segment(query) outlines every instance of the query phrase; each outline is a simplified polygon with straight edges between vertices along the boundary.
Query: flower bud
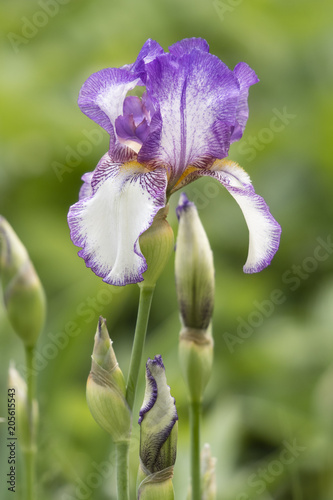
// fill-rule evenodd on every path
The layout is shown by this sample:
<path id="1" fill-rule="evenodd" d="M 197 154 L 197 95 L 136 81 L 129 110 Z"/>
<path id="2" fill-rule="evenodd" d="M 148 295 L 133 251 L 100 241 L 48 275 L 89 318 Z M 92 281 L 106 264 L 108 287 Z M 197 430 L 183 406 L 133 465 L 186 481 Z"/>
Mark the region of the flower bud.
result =
<path id="1" fill-rule="evenodd" d="M 27 384 L 16 369 L 13 363 L 10 364 L 9 373 L 8 388 L 14 391 L 8 393 L 15 401 L 14 412 L 16 421 L 15 430 L 16 436 L 20 443 L 23 452 L 36 452 L 36 449 L 31 449 L 32 446 L 35 446 L 38 421 L 38 402 L 34 399 L 32 403 L 32 421 L 29 420 L 29 412 L 27 392 Z M 10 417 L 11 405 L 12 403 L 8 403 L 8 412 Z"/>
<path id="2" fill-rule="evenodd" d="M 131 412 L 126 400 L 126 386 L 123 374 L 118 364 L 106 326 L 106 320 L 100 316 L 97 329 L 92 357 L 92 362 L 91 371 L 88 377 L 86 395 L 89 408 L 94 419 L 104 430 L 110 434 L 114 442 L 124 441 L 129 439 L 131 424 Z"/>
<path id="3" fill-rule="evenodd" d="M 139 418 L 140 430 L 140 464 L 138 478 L 138 500 L 174 500 L 174 492 L 172 483 L 173 469 L 176 458 L 178 423 L 178 417 L 174 399 L 170 393 L 170 389 L 167 384 L 164 366 L 160 354 L 152 360 L 148 359 L 146 366 L 146 388 L 145 395 Z"/>
<path id="4" fill-rule="evenodd" d="M 212 315 L 214 303 L 214 292 L 215 288 L 213 256 L 207 236 L 201 222 L 196 208 L 194 203 L 189 201 L 185 193 L 182 193 L 179 204 L 176 210 L 179 222 L 179 227 L 176 246 L 175 267 L 176 284 L 178 300 L 182 321 L 184 326 L 195 329 L 204 330 L 209 326 Z"/>
<path id="5" fill-rule="evenodd" d="M 215 474 L 216 458 L 211 457 L 211 450 L 209 444 L 205 444 L 203 449 L 201 453 L 201 488 L 202 492 L 201 499 L 204 500 L 215 500 L 217 491 L 216 486 L 216 472 Z"/>
<path id="6" fill-rule="evenodd" d="M 0 269 L 3 291 L 4 301 L 8 316 L 13 328 L 27 347 L 33 347 L 36 342 L 44 324 L 46 304 L 44 291 L 41 283 L 25 248 L 12 228 L 4 218 L 0 216 Z"/>
<path id="7" fill-rule="evenodd" d="M 179 351 L 180 361 L 184 378 L 188 386 L 191 401 L 200 402 L 210 376 L 213 360 L 213 340 L 211 332 L 211 320 L 214 303 L 214 274 L 213 255 L 204 229 L 202 225 L 195 205 L 188 200 L 187 196 L 183 193 L 176 211 L 179 221 L 179 229 L 177 239 L 175 266 L 177 293 L 181 319 L 183 327 L 180 333 Z"/>
<path id="8" fill-rule="evenodd" d="M 168 213 L 168 205 L 157 213 L 152 224 L 149 229 L 140 236 L 139 242 L 141 250 L 146 260 L 148 266 L 147 270 L 143 275 L 144 281 L 138 284 L 141 287 L 154 287 L 159 277 L 168 261 L 174 247 L 174 236 L 172 228 L 166 220 L 166 217 Z"/>

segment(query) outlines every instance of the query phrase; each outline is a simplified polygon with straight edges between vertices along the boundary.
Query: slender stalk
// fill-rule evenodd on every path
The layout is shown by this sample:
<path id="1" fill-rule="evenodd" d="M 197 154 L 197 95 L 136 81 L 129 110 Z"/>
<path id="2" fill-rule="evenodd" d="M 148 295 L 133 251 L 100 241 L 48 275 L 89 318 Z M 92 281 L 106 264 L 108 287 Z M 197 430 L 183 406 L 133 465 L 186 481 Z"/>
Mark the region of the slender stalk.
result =
<path id="1" fill-rule="evenodd" d="M 142 285 L 140 288 L 140 293 L 138 313 L 131 358 L 128 377 L 126 398 L 129 406 L 132 411 L 135 398 L 137 383 L 142 356 L 149 316 L 153 294 L 155 287 L 149 287 Z"/>
<path id="2" fill-rule="evenodd" d="M 23 450 L 25 460 L 26 478 L 26 500 L 35 500 L 35 470 L 36 448 L 36 422 L 34 421 L 33 404 L 35 399 L 36 385 L 36 377 L 33 369 L 33 365 L 35 350 L 34 345 L 33 347 L 27 346 L 25 349 L 26 356 L 27 374 L 27 405 L 29 428 L 29 441 L 28 446 Z"/>
<path id="3" fill-rule="evenodd" d="M 131 410 L 133 409 L 134 404 L 138 378 L 142 357 L 147 328 L 153 293 L 155 287 L 149 287 L 142 285 L 140 288 L 140 294 L 137 321 L 135 331 L 131 357 L 127 385 L 126 399 Z M 117 456 L 117 482 L 118 500 L 129 500 L 129 442 L 121 442 L 116 444 Z"/>
<path id="4" fill-rule="evenodd" d="M 200 424 L 201 406 L 201 402 L 191 401 L 190 404 L 190 424 L 191 446 L 191 468 L 192 490 L 192 500 L 201 500 L 201 492 L 200 469 Z"/>
<path id="5" fill-rule="evenodd" d="M 129 500 L 129 483 L 128 479 L 129 471 L 129 442 L 125 441 L 116 444 L 117 468 L 117 500 Z"/>

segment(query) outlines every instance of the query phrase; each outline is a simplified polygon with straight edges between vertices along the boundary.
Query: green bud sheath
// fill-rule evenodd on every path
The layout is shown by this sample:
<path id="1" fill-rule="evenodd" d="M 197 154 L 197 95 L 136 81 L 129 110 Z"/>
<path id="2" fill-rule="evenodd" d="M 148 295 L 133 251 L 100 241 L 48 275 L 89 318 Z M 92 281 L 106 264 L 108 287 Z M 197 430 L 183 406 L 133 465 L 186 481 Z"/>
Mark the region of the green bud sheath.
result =
<path id="1" fill-rule="evenodd" d="M 174 492 L 172 483 L 173 469 L 176 458 L 176 453 L 178 426 L 178 417 L 174 399 L 170 394 L 170 389 L 166 382 L 165 370 L 161 356 L 156 356 L 154 360 L 148 359 L 146 367 L 146 390 L 143 405 L 140 411 L 140 464 L 138 478 L 138 500 L 174 500 Z"/>
<path id="2" fill-rule="evenodd" d="M 88 378 L 86 393 L 88 406 L 94 419 L 104 430 L 110 434 L 115 443 L 128 440 L 130 435 L 131 423 L 131 413 L 126 400 L 126 386 L 123 374 L 118 364 L 106 326 L 105 318 L 100 317 L 96 334 L 94 348 L 92 356 L 92 362 L 91 371 Z"/>
<path id="3" fill-rule="evenodd" d="M 144 281 L 138 285 L 141 287 L 154 287 L 158 279 L 169 259 L 174 247 L 174 236 L 172 228 L 166 220 L 166 217 L 168 213 L 168 205 L 157 213 L 152 224 L 149 229 L 140 236 L 139 242 L 141 250 L 146 260 L 148 266 L 147 270 L 143 275 Z"/>
<path id="4" fill-rule="evenodd" d="M 190 400 L 194 402 L 201 402 L 204 390 L 209 380 L 213 362 L 213 340 L 210 327 L 205 330 L 197 330 L 185 327 L 180 331 L 179 348 L 179 358 L 184 379 L 188 387 L 189 391 Z"/>
<path id="5" fill-rule="evenodd" d="M 33 347 L 36 343 L 44 324 L 46 308 L 46 302 L 43 288 L 36 272 L 25 248 L 7 221 L 2 217 L 0 217 L 0 271 L 5 305 L 9 319 L 15 331 L 23 341 L 26 347 Z"/>

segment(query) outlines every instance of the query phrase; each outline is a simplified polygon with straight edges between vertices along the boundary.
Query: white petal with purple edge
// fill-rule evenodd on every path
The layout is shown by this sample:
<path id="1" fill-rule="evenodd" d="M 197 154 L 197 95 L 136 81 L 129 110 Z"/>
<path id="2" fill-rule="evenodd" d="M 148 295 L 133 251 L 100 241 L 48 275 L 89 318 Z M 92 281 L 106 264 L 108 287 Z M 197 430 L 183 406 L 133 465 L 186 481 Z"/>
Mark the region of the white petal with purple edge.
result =
<path id="1" fill-rule="evenodd" d="M 167 182 L 166 169 L 160 168 L 150 172 L 134 160 L 123 165 L 112 163 L 107 153 L 95 169 L 91 184 L 93 193 L 89 198 L 82 199 L 70 208 L 68 219 L 73 243 L 83 248 L 78 253 L 90 268 L 107 283 L 120 286 L 143 281 L 142 273 L 146 271 L 147 265 L 139 246 L 139 236 L 150 227 L 158 210 L 165 206 L 165 194 Z"/>
<path id="2" fill-rule="evenodd" d="M 92 194 L 91 179 L 92 181 L 93 172 L 87 172 L 80 178 L 83 180 L 83 184 L 80 189 L 79 196 L 79 200 L 83 199 L 84 198 L 90 197 Z"/>
<path id="3" fill-rule="evenodd" d="M 179 187 L 183 186 L 202 176 L 210 176 L 217 179 L 229 192 L 234 198 L 242 210 L 245 219 L 249 230 L 249 247 L 247 260 L 243 268 L 245 273 L 253 273 L 261 271 L 270 264 L 279 246 L 281 231 L 281 227 L 270 213 L 269 208 L 263 198 L 256 194 L 247 173 L 236 163 L 228 160 L 227 160 L 216 160 L 211 169 L 201 169 L 191 173 L 187 176 Z"/>
<path id="4" fill-rule="evenodd" d="M 140 82 L 140 78 L 136 75 L 125 69 L 117 68 L 108 68 L 93 74 L 88 78 L 81 88 L 78 100 L 79 107 L 86 115 L 100 125 L 110 134 L 112 143 L 115 141 L 114 124 L 117 117 L 123 113 L 123 103 L 128 91 L 134 88 Z"/>

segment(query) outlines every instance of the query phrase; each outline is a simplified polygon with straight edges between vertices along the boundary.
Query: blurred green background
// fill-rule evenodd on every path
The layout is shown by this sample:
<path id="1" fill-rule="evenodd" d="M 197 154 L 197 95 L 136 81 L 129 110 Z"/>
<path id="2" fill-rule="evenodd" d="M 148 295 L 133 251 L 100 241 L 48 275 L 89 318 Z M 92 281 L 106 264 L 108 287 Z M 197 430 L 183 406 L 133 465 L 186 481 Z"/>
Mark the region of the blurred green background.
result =
<path id="1" fill-rule="evenodd" d="M 71 0 L 1 1 L 0 23 L 2 32 L 0 90 L 1 96 L 0 213 L 6 217 L 26 246 L 45 287 L 48 300 L 47 323 L 38 348 L 40 355 L 38 385 L 40 408 L 38 471 L 40 499 L 55 500 L 89 499 L 100 500 L 115 499 L 114 451 L 110 442 L 91 417 L 85 401 L 85 389 L 98 315 L 105 316 L 121 367 L 126 375 L 138 301 L 138 286 L 117 289 L 107 286 L 86 267 L 70 240 L 66 217 L 69 206 L 77 200 L 81 174 L 93 169 L 108 147 L 108 135 L 79 111 L 76 100 L 81 85 L 93 71 L 133 62 L 146 38 L 156 39 L 164 48 L 185 37 L 199 36 L 207 39 L 213 52 L 232 68 L 240 61 L 246 61 L 257 73 L 261 82 L 250 89 L 250 116 L 243 139 L 231 147 L 230 156 L 249 172 L 257 192 L 263 195 L 283 230 L 280 248 L 270 267 L 257 275 L 246 275 L 241 271 L 247 255 L 248 232 L 239 208 L 224 189 L 210 180 L 201 180 L 187 187 L 188 196 L 196 202 L 214 252 L 216 271 L 216 304 L 214 313 L 215 367 L 205 395 L 202 443 L 209 442 L 217 462 L 218 500 L 331 500 L 333 496 L 333 258 L 330 244 L 332 236 L 332 51 L 332 2 L 326 1 L 292 0 L 227 0 L 218 2 L 200 0 L 82 1 Z M 185 499 L 188 486 L 189 454 L 187 397 L 177 358 L 179 323 L 171 259 L 156 288 L 144 357 L 162 354 L 179 414 L 179 443 L 174 482 L 177 499 Z M 6 416 L 6 384 L 9 361 L 14 360 L 22 373 L 23 348 L 7 321 L 2 306 L 0 310 L 0 416 Z M 2 423 L 0 447 L 0 495 L 3 500 L 13 498 L 5 482 L 8 465 L 5 445 L 6 425 Z M 138 428 L 135 424 L 131 463 L 133 476 L 137 468 Z M 144 370 L 142 366 L 136 407 L 137 414 L 144 392 Z M 174 212 L 178 195 L 172 199 L 169 220 L 176 232 L 178 226 Z M 21 485 L 22 468 L 19 463 L 16 499 L 22 498 Z M 74 322 L 76 335 L 72 338 L 65 334 Z M 288 448 L 292 448 L 288 463 L 282 462 Z"/>

